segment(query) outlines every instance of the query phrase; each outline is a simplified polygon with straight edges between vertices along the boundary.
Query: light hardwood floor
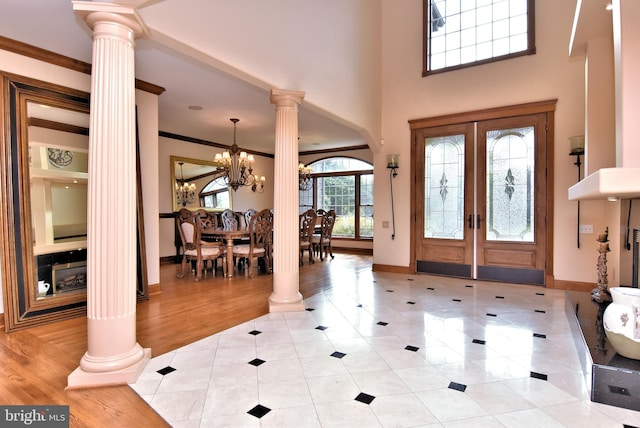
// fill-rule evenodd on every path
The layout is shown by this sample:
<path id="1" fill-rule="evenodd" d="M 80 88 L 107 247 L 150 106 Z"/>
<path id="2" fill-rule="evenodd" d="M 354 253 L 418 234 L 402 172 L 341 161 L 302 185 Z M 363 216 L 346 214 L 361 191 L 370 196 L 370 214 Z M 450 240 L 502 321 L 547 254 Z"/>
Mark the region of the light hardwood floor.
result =
<path id="1" fill-rule="evenodd" d="M 88 389 L 66 390 L 67 377 L 78 365 L 87 347 L 86 318 L 83 317 L 7 334 L 0 332 L 0 403 L 7 405 L 70 405 L 71 427 L 160 427 L 169 425 L 128 386 L 118 386 Z M 268 313 L 267 300 L 272 291 L 272 275 L 260 274 L 251 279 L 238 275 L 231 279 L 223 279 L 219 271 L 215 278 L 210 274 L 197 284 L 189 274 L 183 279 L 175 278 L 179 265 L 161 265 L 161 293 L 150 296 L 150 300 L 137 304 L 137 341 L 143 347 L 152 349 L 152 356 L 157 356 Z M 336 253 L 336 259 L 300 266 L 300 292 L 307 297 L 340 284 L 340 270 L 349 269 L 352 278 L 354 271 L 371 271 L 373 258 L 369 255 Z"/>

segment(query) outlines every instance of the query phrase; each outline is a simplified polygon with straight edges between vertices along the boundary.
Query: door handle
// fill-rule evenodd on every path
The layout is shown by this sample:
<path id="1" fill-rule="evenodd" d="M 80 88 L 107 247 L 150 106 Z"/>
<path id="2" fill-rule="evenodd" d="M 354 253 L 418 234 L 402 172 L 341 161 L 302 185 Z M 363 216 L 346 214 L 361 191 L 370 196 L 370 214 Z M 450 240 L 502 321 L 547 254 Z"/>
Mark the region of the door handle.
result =
<path id="1" fill-rule="evenodd" d="M 477 229 L 480 229 L 481 219 L 480 215 L 478 213 L 477 218 Z"/>
<path id="2" fill-rule="evenodd" d="M 473 218 L 472 214 L 469 214 L 468 217 L 468 227 L 469 229 L 473 229 Z"/>

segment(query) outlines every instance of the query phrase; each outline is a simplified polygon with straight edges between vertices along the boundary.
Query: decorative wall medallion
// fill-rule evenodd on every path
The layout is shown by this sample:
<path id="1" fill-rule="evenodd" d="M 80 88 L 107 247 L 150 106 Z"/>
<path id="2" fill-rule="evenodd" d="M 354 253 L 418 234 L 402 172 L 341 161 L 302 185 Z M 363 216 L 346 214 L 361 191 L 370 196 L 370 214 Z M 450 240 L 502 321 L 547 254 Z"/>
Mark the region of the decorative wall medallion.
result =
<path id="1" fill-rule="evenodd" d="M 59 168 L 63 168 L 71 164 L 73 160 L 73 152 L 66 150 L 51 148 L 47 148 L 49 163 L 53 166 Z"/>

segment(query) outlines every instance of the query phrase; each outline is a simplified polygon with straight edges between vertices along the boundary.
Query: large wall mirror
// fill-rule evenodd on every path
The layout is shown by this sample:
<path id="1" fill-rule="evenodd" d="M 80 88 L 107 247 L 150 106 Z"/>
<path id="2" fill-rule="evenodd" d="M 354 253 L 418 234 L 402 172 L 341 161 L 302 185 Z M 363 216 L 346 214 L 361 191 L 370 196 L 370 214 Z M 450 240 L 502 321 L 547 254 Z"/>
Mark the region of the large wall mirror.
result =
<path id="1" fill-rule="evenodd" d="M 87 293 L 87 200 L 89 125 L 89 94 L 47 83 L 17 76 L 3 74 L 1 85 L 3 100 L 4 131 L 0 140 L 0 162 L 2 186 L 2 272 L 5 313 L 5 327 L 7 331 L 85 314 Z M 138 274 L 138 297 L 147 295 L 146 266 L 141 266 L 145 275 Z M 143 228 L 139 211 L 138 249 L 144 251 Z"/>
<path id="2" fill-rule="evenodd" d="M 173 197 L 173 209 L 175 213 L 183 208 L 195 209 L 202 208 L 220 211 L 233 208 L 233 198 L 231 190 L 222 180 L 218 180 L 221 174 L 216 172 L 217 168 L 215 163 L 203 160 L 174 156 L 170 156 L 170 163 L 171 178 Z"/>

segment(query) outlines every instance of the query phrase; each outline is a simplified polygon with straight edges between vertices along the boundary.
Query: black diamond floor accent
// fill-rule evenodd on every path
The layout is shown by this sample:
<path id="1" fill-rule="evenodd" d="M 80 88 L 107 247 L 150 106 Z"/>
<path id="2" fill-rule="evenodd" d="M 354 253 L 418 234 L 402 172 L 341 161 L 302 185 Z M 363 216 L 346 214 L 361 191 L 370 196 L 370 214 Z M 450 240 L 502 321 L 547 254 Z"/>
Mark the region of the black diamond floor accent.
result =
<path id="1" fill-rule="evenodd" d="M 639 427 L 627 424 L 623 424 L 623 428 L 639 428 Z"/>
<path id="2" fill-rule="evenodd" d="M 473 288 L 473 285 L 465 285 L 466 288 Z"/>
<path id="3" fill-rule="evenodd" d="M 386 292 L 387 292 L 391 293 L 395 291 L 393 290 L 386 290 Z"/>
<path id="4" fill-rule="evenodd" d="M 436 289 L 432 287 L 427 287 L 427 290 L 433 291 Z"/>
<path id="5" fill-rule="evenodd" d="M 336 351 L 332 353 L 331 356 L 340 359 L 347 355 L 346 354 L 341 352 Z"/>
<path id="6" fill-rule="evenodd" d="M 320 325 L 321 326 L 316 327 L 316 329 L 323 331 L 327 329 L 328 329 L 328 327 Z"/>
<path id="7" fill-rule="evenodd" d="M 454 382 L 450 382 L 450 383 L 448 386 L 449 389 L 453 389 L 458 391 L 463 392 L 465 391 L 467 386 L 466 385 Z"/>
<path id="8" fill-rule="evenodd" d="M 381 321 L 377 323 L 377 325 L 384 326 L 388 325 L 388 323 L 387 322 L 383 322 Z"/>
<path id="9" fill-rule="evenodd" d="M 253 330 L 248 333 L 255 336 L 261 334 L 262 332 L 257 330 Z"/>
<path id="10" fill-rule="evenodd" d="M 364 306 L 362 304 L 358 304 L 357 306 L 358 308 L 362 308 Z"/>
<path id="11" fill-rule="evenodd" d="M 172 372 L 176 370 L 176 369 L 170 366 L 168 366 L 156 371 L 160 374 L 162 375 L 165 375 Z"/>
<path id="12" fill-rule="evenodd" d="M 463 300 L 459 299 L 452 299 L 452 301 L 456 302 L 460 302 Z"/>
<path id="13" fill-rule="evenodd" d="M 506 297 L 502 296 L 497 296 L 494 298 L 499 299 L 503 299 Z"/>
<path id="14" fill-rule="evenodd" d="M 404 348 L 404 349 L 410 351 L 416 352 L 420 349 L 419 348 L 414 346 L 409 345 Z"/>
<path id="15" fill-rule="evenodd" d="M 415 305 L 417 303 L 412 301 L 407 301 L 406 303 L 411 305 Z"/>
<path id="16" fill-rule="evenodd" d="M 540 296 L 544 296 L 545 294 L 546 293 L 537 292 L 536 295 Z"/>
<path id="17" fill-rule="evenodd" d="M 267 361 L 262 360 L 258 358 L 257 358 L 247 363 L 256 367 L 257 367 L 266 362 Z"/>
<path id="18" fill-rule="evenodd" d="M 544 310 L 535 310 L 536 313 L 543 313 L 543 314 L 547 312 Z"/>
<path id="19" fill-rule="evenodd" d="M 313 308 L 308 308 L 305 310 L 310 312 L 316 310 Z"/>
<path id="20" fill-rule="evenodd" d="M 530 372 L 530 377 L 542 380 L 547 381 L 548 377 L 546 374 L 539 373 L 535 372 Z"/>
<path id="21" fill-rule="evenodd" d="M 410 281 L 414 281 L 414 279 L 413 278 L 409 278 L 406 280 Z"/>
<path id="22" fill-rule="evenodd" d="M 272 410 L 262 405 L 258 405 L 253 408 L 247 412 L 249 414 L 259 419 L 261 418 L 271 411 Z"/>
<path id="23" fill-rule="evenodd" d="M 486 343 L 486 341 L 485 340 L 477 339 L 473 339 L 472 343 L 477 344 L 485 345 Z"/>
<path id="24" fill-rule="evenodd" d="M 485 315 L 492 317 L 497 317 L 497 314 L 489 313 L 488 313 Z"/>
<path id="25" fill-rule="evenodd" d="M 546 339 L 547 336 L 545 334 L 541 334 L 535 333 L 534 332 L 533 337 Z"/>
<path id="26" fill-rule="evenodd" d="M 375 398 L 374 396 L 369 395 L 365 393 L 360 393 L 355 399 L 355 400 L 366 404 L 370 404 Z"/>

